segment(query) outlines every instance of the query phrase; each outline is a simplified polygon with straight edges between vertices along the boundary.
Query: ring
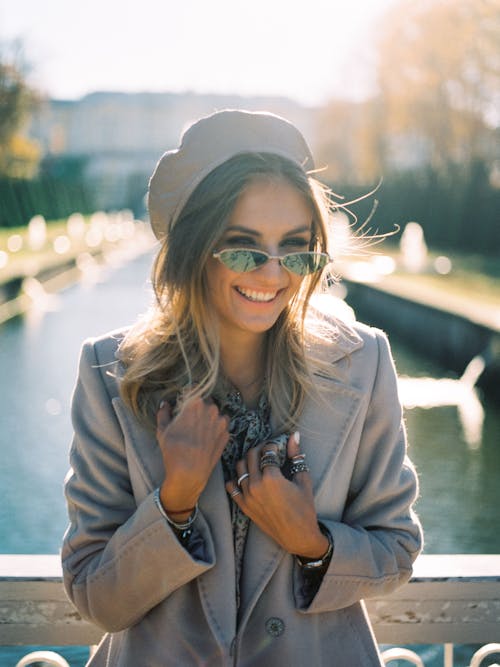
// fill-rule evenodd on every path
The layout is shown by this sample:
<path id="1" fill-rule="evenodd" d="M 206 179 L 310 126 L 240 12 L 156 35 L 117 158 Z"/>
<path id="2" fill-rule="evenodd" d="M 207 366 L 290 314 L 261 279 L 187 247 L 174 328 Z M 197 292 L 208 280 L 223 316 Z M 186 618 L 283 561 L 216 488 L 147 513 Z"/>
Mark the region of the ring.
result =
<path id="1" fill-rule="evenodd" d="M 306 454 L 305 453 L 302 453 L 291 457 L 292 464 L 293 463 L 305 462 L 306 458 Z"/>
<path id="2" fill-rule="evenodd" d="M 237 495 L 241 495 L 241 490 L 240 492 L 239 488 L 235 488 L 230 492 L 230 496 L 233 498 L 237 496 Z"/>
<path id="3" fill-rule="evenodd" d="M 271 459 L 271 458 L 277 460 L 275 461 L 279 461 L 279 457 L 278 453 L 274 450 L 265 450 L 261 455 L 261 461 L 268 458 Z"/>
<path id="4" fill-rule="evenodd" d="M 275 467 L 280 468 L 280 465 L 276 462 L 268 462 L 264 461 L 264 462 L 260 464 L 260 470 L 262 471 L 267 467 Z"/>
<path id="5" fill-rule="evenodd" d="M 269 466 L 280 467 L 280 462 L 278 453 L 273 450 L 270 450 L 263 453 L 260 460 L 260 469 L 263 470 L 264 468 Z"/>
<path id="6" fill-rule="evenodd" d="M 240 487 L 241 487 L 241 482 L 246 479 L 249 478 L 250 474 L 247 472 L 245 472 L 238 478 L 237 482 L 237 486 Z"/>
<path id="7" fill-rule="evenodd" d="M 301 462 L 293 463 L 291 466 L 290 472 L 292 476 L 298 473 L 303 472 L 309 472 L 309 468 L 307 464 L 302 461 Z"/>

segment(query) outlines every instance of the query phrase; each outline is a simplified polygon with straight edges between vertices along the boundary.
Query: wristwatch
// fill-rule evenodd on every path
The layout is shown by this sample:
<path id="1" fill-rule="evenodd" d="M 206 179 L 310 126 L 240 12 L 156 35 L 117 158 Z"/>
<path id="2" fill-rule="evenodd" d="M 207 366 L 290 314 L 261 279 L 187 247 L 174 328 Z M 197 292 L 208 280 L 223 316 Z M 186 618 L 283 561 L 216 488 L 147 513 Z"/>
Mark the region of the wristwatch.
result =
<path id="1" fill-rule="evenodd" d="M 305 560 L 296 555 L 296 560 L 301 568 L 306 571 L 317 571 L 328 566 L 332 556 L 334 546 L 332 537 L 329 531 L 323 524 L 319 524 L 321 532 L 327 537 L 329 544 L 327 551 L 320 559 L 314 560 Z"/>

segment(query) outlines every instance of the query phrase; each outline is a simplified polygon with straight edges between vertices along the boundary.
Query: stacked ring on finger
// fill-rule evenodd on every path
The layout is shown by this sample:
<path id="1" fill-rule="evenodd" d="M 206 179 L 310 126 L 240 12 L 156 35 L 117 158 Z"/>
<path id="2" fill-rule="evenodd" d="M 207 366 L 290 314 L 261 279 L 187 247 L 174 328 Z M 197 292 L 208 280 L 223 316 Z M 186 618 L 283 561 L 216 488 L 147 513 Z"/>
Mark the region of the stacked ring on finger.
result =
<path id="1" fill-rule="evenodd" d="M 267 450 L 261 455 L 260 462 L 260 469 L 263 470 L 264 468 L 269 466 L 280 467 L 280 461 L 279 456 L 277 452 L 273 450 Z"/>
<path id="2" fill-rule="evenodd" d="M 303 472 L 309 472 L 309 468 L 307 464 L 306 464 L 304 460 L 302 460 L 297 462 L 293 462 L 290 469 L 290 472 L 292 476 L 298 473 Z"/>
<path id="3" fill-rule="evenodd" d="M 250 475 L 248 472 L 244 472 L 238 479 L 237 482 L 237 486 L 241 488 L 241 482 L 250 477 Z"/>

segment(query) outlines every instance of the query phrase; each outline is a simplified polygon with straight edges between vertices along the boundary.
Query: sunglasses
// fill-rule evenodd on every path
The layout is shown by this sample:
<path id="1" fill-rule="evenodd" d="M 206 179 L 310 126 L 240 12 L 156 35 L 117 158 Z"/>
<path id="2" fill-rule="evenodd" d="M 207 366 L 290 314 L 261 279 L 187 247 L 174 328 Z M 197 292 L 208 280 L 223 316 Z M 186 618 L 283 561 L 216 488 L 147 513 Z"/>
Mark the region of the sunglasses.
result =
<path id="1" fill-rule="evenodd" d="M 332 260 L 327 253 L 315 252 L 313 251 L 289 253 L 282 256 L 273 256 L 264 251 L 248 249 L 226 249 L 213 253 L 213 257 L 217 259 L 228 268 L 233 271 L 243 273 L 252 271 L 259 268 L 265 264 L 270 260 L 277 259 L 282 266 L 289 271 L 300 276 L 305 276 L 321 270 Z"/>

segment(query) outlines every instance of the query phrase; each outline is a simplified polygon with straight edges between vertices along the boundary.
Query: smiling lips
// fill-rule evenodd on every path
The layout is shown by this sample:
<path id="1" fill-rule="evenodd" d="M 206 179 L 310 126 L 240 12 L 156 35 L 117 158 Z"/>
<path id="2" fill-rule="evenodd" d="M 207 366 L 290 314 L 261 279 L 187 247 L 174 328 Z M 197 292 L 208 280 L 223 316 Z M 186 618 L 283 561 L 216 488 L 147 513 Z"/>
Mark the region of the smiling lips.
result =
<path id="1" fill-rule="evenodd" d="M 276 297 L 279 291 L 269 292 L 265 292 L 252 290 L 248 290 L 240 287 L 236 287 L 236 291 L 241 295 L 247 299 L 254 302 L 268 302 L 273 301 Z"/>

